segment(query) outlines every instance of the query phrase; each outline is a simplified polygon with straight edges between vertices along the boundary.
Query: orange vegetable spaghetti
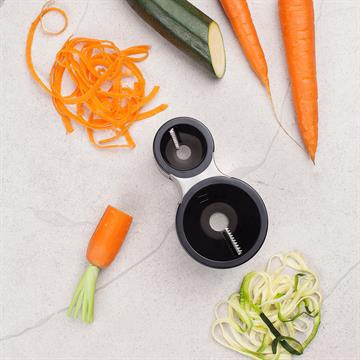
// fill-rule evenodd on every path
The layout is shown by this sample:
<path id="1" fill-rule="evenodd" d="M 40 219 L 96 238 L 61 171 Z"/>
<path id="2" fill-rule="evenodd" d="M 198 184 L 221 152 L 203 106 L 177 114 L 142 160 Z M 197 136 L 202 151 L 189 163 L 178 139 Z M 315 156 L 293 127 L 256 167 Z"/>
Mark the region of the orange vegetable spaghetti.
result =
<path id="1" fill-rule="evenodd" d="M 32 47 L 35 31 L 45 15 L 50 12 L 56 12 L 62 15 L 64 19 L 64 26 L 60 31 L 54 32 L 44 31 L 51 35 L 57 35 L 66 30 L 68 22 L 67 15 L 62 9 L 45 6 L 31 25 L 28 35 L 26 47 L 26 60 L 30 73 L 37 83 L 51 95 L 55 108 L 61 117 L 67 132 L 70 133 L 74 131 L 72 120 L 86 128 L 90 142 L 98 148 L 135 148 L 135 143 L 130 134 L 129 129 L 133 123 L 153 116 L 167 108 L 166 104 L 160 105 L 151 110 L 142 111 L 143 107 L 155 97 L 159 90 L 159 86 L 155 86 L 149 94 L 145 94 L 145 79 L 136 63 L 143 61 L 148 57 L 150 48 L 146 45 L 136 46 L 121 51 L 112 41 L 74 37 L 70 37 L 57 54 L 50 73 L 49 87 L 42 81 L 35 70 L 32 59 Z M 74 87 L 68 95 L 63 95 L 64 75 L 72 80 Z M 105 138 L 98 140 L 94 137 L 96 131 L 108 134 Z M 119 143 L 119 138 L 124 138 L 126 143 Z"/>

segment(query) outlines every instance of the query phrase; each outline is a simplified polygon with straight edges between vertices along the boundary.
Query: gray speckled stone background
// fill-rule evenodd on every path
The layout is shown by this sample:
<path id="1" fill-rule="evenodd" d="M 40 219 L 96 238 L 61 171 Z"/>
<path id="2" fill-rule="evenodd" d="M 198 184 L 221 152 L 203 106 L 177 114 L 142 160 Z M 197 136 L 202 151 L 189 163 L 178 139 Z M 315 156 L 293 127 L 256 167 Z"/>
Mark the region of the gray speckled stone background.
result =
<path id="1" fill-rule="evenodd" d="M 40 75 L 46 78 L 56 51 L 70 34 L 112 39 L 121 47 L 145 43 L 152 44 L 151 57 L 141 66 L 149 85 L 160 84 L 161 90 L 155 102 L 167 102 L 171 105 L 166 112 L 131 129 L 139 146 L 134 151 L 98 151 L 90 146 L 82 128 L 67 136 L 49 98 L 31 79 L 25 66 L 24 49 L 28 27 L 44 3 L 39 0 L 8 0 L 0 2 L 0 32 L 1 146 L 0 353 L 0 359 L 77 359 L 240 359 L 241 356 L 214 343 L 210 335 L 213 307 L 218 301 L 237 289 L 244 274 L 253 269 L 261 269 L 269 257 L 277 252 L 299 249 L 319 273 L 325 298 L 322 323 L 318 337 L 301 358 L 305 360 L 338 360 L 359 359 L 359 221 L 359 166 L 360 2 L 356 0 L 315 0 L 319 99 L 319 148 L 316 168 L 277 128 L 265 93 L 249 67 L 216 0 L 193 0 L 193 2 L 218 21 L 223 31 L 227 52 L 227 73 L 221 81 L 215 81 L 189 59 L 166 42 L 138 18 L 123 0 L 99 0 L 57 1 L 69 14 L 70 27 L 63 36 L 48 38 L 39 31 L 34 44 L 34 60 Z M 174 230 L 174 219 L 178 198 L 176 187 L 158 172 L 152 156 L 152 139 L 158 127 L 168 119 L 180 115 L 193 116 L 205 122 L 212 132 L 216 142 L 216 162 L 224 172 L 242 178 L 257 189 L 267 203 L 270 223 L 268 237 L 261 251 L 246 265 L 230 270 L 209 269 L 193 261 L 181 248 Z M 96 319 L 94 325 L 87 326 L 68 318 L 64 310 L 68 304 L 77 281 L 84 268 L 86 245 L 103 210 L 109 202 L 133 214 L 135 223 L 116 261 L 99 277 L 96 299 Z M 298 137 L 291 101 L 275 0 L 248 1 L 268 62 L 274 98 L 282 119 L 294 136 Z"/>

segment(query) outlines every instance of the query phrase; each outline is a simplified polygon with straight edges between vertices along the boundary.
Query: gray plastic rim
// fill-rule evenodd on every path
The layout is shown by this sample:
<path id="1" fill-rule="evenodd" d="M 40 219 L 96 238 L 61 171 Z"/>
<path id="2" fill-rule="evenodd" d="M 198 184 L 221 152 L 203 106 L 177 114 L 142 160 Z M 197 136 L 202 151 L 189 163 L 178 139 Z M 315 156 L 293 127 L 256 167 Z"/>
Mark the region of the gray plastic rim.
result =
<path id="1" fill-rule="evenodd" d="M 187 253 L 194 259 L 200 263 L 209 267 L 221 269 L 232 268 L 241 265 L 245 263 L 255 256 L 262 246 L 266 238 L 268 227 L 268 214 L 264 202 L 258 193 L 248 184 L 236 178 L 230 178 L 223 176 L 219 176 L 206 179 L 193 186 L 185 195 L 181 203 L 178 208 L 176 216 L 176 228 L 178 237 L 181 244 Z M 228 184 L 236 186 L 247 193 L 255 203 L 259 211 L 261 222 L 261 227 L 259 235 L 252 248 L 245 255 L 238 258 L 226 261 L 218 261 L 207 258 L 195 251 L 188 241 L 184 231 L 183 222 L 185 211 L 189 202 L 195 193 L 196 193 L 203 187 L 215 184 Z"/>
<path id="2" fill-rule="evenodd" d="M 213 154 L 215 147 L 213 138 L 208 128 L 201 122 L 193 118 L 187 117 L 177 117 L 168 121 L 160 127 L 155 136 L 153 143 L 153 151 L 155 159 L 159 166 L 165 173 L 169 175 L 173 175 L 179 178 L 188 178 L 193 177 L 201 173 L 208 167 L 212 160 Z M 177 170 L 170 166 L 164 159 L 161 153 L 160 147 L 163 136 L 172 128 L 177 125 L 181 125 L 183 124 L 192 126 L 202 133 L 205 139 L 207 146 L 207 151 L 205 156 L 202 162 L 196 167 L 190 170 Z"/>

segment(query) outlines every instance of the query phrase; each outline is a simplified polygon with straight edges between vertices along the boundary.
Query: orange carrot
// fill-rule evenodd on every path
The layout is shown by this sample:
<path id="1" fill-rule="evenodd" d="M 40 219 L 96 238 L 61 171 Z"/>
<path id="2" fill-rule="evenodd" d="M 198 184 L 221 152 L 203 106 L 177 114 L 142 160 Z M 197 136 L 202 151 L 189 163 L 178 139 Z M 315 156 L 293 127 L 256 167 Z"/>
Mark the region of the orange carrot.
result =
<path id="1" fill-rule="evenodd" d="M 306 148 L 313 162 L 314 162 L 317 148 L 318 136 L 318 115 L 317 92 L 315 45 L 314 14 L 312 0 L 279 0 L 279 10 L 280 20 L 285 48 L 289 74 L 291 79 L 293 100 L 297 117 L 298 125 Z"/>
<path id="2" fill-rule="evenodd" d="M 105 268 L 111 264 L 118 252 L 125 238 L 131 224 L 132 220 L 131 216 L 111 206 L 108 206 L 93 235 L 88 245 L 87 254 L 87 258 L 90 263 L 100 268 Z"/>
<path id="3" fill-rule="evenodd" d="M 272 97 L 268 75 L 268 69 L 266 60 L 258 38 L 257 34 L 246 0 L 219 0 L 229 20 L 247 59 L 251 67 L 265 88 L 269 97 L 276 122 L 288 137 L 298 146 L 302 148 L 300 144 L 296 141 L 286 129 L 280 120 L 275 107 Z"/>
<path id="4" fill-rule="evenodd" d="M 268 93 L 270 94 L 270 88 L 269 84 L 267 63 L 256 32 L 246 0 L 219 0 L 231 24 L 237 38 L 240 44 L 251 67 L 265 87 Z"/>
<path id="5" fill-rule="evenodd" d="M 59 8 L 51 7 L 46 3 L 42 10 L 30 27 L 26 45 L 26 59 L 29 70 L 34 79 L 52 98 L 53 103 L 62 120 L 67 132 L 71 133 L 73 129 L 72 120 L 86 127 L 90 142 L 98 148 L 132 148 L 136 145 L 129 132 L 129 128 L 136 122 L 155 115 L 168 107 L 164 104 L 142 113 L 142 108 L 150 102 L 159 90 L 158 85 L 146 96 L 145 91 L 146 81 L 136 63 L 143 61 L 148 57 L 150 47 L 146 45 L 136 46 L 121 51 L 112 41 L 99 40 L 86 38 L 69 38 L 57 54 L 50 73 L 50 82 L 49 86 L 41 79 L 34 68 L 31 51 L 35 32 L 40 22 L 47 35 L 58 35 L 66 29 L 68 20 L 65 12 Z M 42 22 L 43 16 L 50 12 L 56 12 L 63 16 L 64 24 L 61 30 L 56 32 L 51 32 L 45 28 Z M 63 78 L 67 73 L 75 86 L 71 94 L 66 96 L 62 94 L 63 84 Z M 96 140 L 93 132 L 100 131 L 109 135 L 104 139 Z M 125 84 L 124 77 L 134 81 L 132 86 Z M 122 136 L 126 143 L 109 143 L 117 140 Z"/>
<path id="6" fill-rule="evenodd" d="M 91 323 L 94 318 L 94 300 L 97 278 L 100 270 L 110 265 L 115 258 L 123 243 L 133 220 L 131 216 L 111 206 L 108 206 L 99 223 L 88 245 L 87 256 L 89 263 L 78 284 L 68 311 L 69 316 L 77 317 L 80 310 L 82 320 L 87 323 Z"/>

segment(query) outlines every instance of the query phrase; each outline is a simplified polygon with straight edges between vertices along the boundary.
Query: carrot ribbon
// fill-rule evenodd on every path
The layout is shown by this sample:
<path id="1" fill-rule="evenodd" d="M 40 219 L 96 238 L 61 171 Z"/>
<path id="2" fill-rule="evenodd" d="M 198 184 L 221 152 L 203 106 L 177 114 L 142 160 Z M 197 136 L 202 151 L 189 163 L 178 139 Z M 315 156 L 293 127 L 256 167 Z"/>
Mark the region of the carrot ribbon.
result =
<path id="1" fill-rule="evenodd" d="M 64 25 L 60 31 L 54 32 L 44 31 L 50 35 L 59 35 L 67 28 L 68 20 L 66 13 L 61 9 L 54 7 L 44 7 L 31 26 L 28 35 L 26 47 L 26 60 L 30 73 L 34 79 L 52 98 L 53 103 L 62 120 L 67 132 L 70 133 L 74 131 L 72 120 L 86 128 L 90 142 L 98 148 L 134 148 L 136 145 L 130 134 L 129 129 L 133 123 L 153 116 L 166 109 L 166 104 L 160 105 L 151 110 L 141 111 L 157 94 L 159 87 L 155 86 L 149 94 L 145 95 L 145 79 L 136 63 L 144 61 L 148 57 L 150 48 L 148 45 L 135 46 L 121 51 L 112 41 L 92 39 L 81 37 L 70 37 L 57 54 L 50 72 L 49 86 L 45 84 L 35 70 L 32 58 L 32 47 L 35 31 L 45 15 L 51 12 L 56 12 L 64 17 Z M 74 86 L 72 92 L 68 95 L 63 95 L 64 76 L 70 77 Z M 108 133 L 108 137 L 97 141 L 94 136 L 96 131 Z M 116 142 L 121 138 L 125 139 L 125 144 Z"/>

